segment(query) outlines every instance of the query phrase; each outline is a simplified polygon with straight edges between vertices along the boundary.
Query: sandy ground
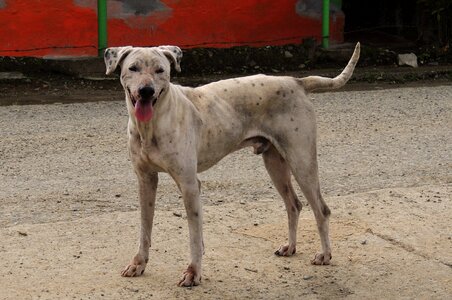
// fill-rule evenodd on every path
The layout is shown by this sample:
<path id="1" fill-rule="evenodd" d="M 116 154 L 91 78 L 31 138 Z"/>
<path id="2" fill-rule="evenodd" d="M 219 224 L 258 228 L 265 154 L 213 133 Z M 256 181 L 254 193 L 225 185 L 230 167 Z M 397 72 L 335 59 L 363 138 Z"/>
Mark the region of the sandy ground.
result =
<path id="1" fill-rule="evenodd" d="M 126 151 L 126 112 L 120 91 L 103 92 L 104 99 L 119 99 L 115 101 L 71 104 L 0 106 L 0 299 L 143 299 L 147 298 L 232 299 L 324 299 L 350 298 L 355 299 L 395 298 L 446 299 L 452 298 L 452 133 L 452 85 L 380 90 L 312 94 L 318 117 L 320 174 L 323 193 L 332 211 L 331 228 L 333 258 L 331 266 L 312 266 L 308 263 L 320 246 L 314 218 L 304 198 L 299 230 L 298 254 L 289 258 L 275 257 L 272 252 L 287 240 L 287 221 L 283 204 L 272 185 L 259 156 L 253 155 L 251 149 L 245 149 L 230 155 L 209 171 L 202 173 L 206 254 L 203 263 L 203 280 L 201 286 L 190 289 L 175 287 L 178 279 L 188 262 L 188 232 L 182 201 L 172 180 L 166 175 L 161 175 L 150 263 L 144 275 L 138 278 L 122 278 L 118 274 L 134 254 L 138 245 L 139 216 L 135 178 Z"/>

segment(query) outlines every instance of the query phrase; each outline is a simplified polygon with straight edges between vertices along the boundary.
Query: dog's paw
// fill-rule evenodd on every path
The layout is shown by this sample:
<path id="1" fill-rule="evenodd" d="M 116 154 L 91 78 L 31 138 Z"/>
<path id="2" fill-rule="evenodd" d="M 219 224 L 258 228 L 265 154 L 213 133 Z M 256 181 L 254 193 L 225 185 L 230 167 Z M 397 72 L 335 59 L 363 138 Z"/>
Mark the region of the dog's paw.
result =
<path id="1" fill-rule="evenodd" d="M 136 255 L 132 260 L 129 265 L 128 264 L 122 272 L 121 271 L 121 276 L 126 277 L 132 277 L 141 276 L 144 272 L 146 266 L 147 260 L 146 260 L 139 255 Z"/>
<path id="2" fill-rule="evenodd" d="M 311 264 L 316 265 L 329 265 L 332 258 L 332 257 L 331 253 L 326 254 L 322 253 L 317 253 L 314 258 L 315 259 L 311 260 Z"/>
<path id="3" fill-rule="evenodd" d="M 185 272 L 184 272 L 182 277 L 178 284 L 178 286 L 183 287 L 189 287 L 196 286 L 200 284 L 201 278 L 200 272 L 196 272 L 194 267 L 190 264 Z"/>
<path id="4" fill-rule="evenodd" d="M 280 248 L 274 252 L 275 255 L 280 256 L 291 256 L 295 254 L 296 252 L 296 247 L 294 246 L 284 245 L 286 246 L 280 246 Z"/>

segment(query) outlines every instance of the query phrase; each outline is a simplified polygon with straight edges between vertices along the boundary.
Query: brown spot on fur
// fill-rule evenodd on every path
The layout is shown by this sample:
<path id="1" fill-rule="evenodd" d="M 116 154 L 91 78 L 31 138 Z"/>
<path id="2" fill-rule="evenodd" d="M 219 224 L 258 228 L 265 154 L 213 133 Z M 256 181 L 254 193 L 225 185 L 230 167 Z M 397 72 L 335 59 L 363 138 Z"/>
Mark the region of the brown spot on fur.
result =
<path id="1" fill-rule="evenodd" d="M 155 135 L 154 135 L 151 140 L 152 144 L 154 147 L 158 147 L 158 143 L 156 138 Z"/>
<path id="2" fill-rule="evenodd" d="M 199 213 L 197 212 L 195 212 L 193 213 L 194 217 L 198 217 L 199 215 Z"/>
<path id="3" fill-rule="evenodd" d="M 284 194 L 289 194 L 289 190 L 290 192 L 289 187 L 287 184 L 286 184 L 284 187 Z"/>
<path id="4" fill-rule="evenodd" d="M 277 91 L 276 94 L 279 95 L 280 95 L 280 91 Z"/>
<path id="5" fill-rule="evenodd" d="M 262 86 L 264 86 L 264 83 L 259 84 Z"/>
<path id="6" fill-rule="evenodd" d="M 300 211 L 302 210 L 302 204 L 297 197 L 296 199 L 295 197 L 295 203 L 294 203 L 296 207 L 297 210 Z"/>
<path id="7" fill-rule="evenodd" d="M 291 94 L 293 94 L 295 92 L 292 90 L 290 90 Z"/>
<path id="8" fill-rule="evenodd" d="M 255 85 L 255 83 L 252 83 L 253 88 Z"/>
<path id="9" fill-rule="evenodd" d="M 146 257 L 145 262 L 148 263 L 149 259 L 147 258 Z"/>
<path id="10" fill-rule="evenodd" d="M 227 92 L 229 90 L 225 89 L 224 88 L 224 92 Z"/>
<path id="11" fill-rule="evenodd" d="M 291 116 L 290 121 L 292 121 L 293 123 L 294 120 Z"/>
<path id="12" fill-rule="evenodd" d="M 328 217 L 331 213 L 331 212 L 327 205 L 324 205 L 322 208 L 322 214 L 326 217 Z"/>
<path id="13" fill-rule="evenodd" d="M 296 133 L 298 131 L 298 127 L 297 126 L 294 130 Z"/>
<path id="14" fill-rule="evenodd" d="M 191 264 L 186 268 L 188 269 L 184 272 L 187 273 L 193 274 L 193 275 L 195 278 L 197 274 L 193 266 Z"/>

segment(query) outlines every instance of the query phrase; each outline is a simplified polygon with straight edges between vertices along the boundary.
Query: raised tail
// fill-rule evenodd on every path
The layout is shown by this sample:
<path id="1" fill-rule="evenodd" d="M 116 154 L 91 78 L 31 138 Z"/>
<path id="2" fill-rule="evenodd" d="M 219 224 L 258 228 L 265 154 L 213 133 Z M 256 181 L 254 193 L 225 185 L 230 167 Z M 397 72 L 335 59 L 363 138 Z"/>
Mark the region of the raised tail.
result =
<path id="1" fill-rule="evenodd" d="M 355 67 L 359 59 L 360 53 L 360 43 L 358 42 L 356 46 L 352 56 L 347 65 L 342 72 L 342 73 L 334 78 L 330 78 L 318 76 L 310 76 L 303 78 L 297 79 L 303 86 L 306 92 L 310 92 L 318 90 L 330 90 L 339 88 L 345 85 L 352 75 Z"/>

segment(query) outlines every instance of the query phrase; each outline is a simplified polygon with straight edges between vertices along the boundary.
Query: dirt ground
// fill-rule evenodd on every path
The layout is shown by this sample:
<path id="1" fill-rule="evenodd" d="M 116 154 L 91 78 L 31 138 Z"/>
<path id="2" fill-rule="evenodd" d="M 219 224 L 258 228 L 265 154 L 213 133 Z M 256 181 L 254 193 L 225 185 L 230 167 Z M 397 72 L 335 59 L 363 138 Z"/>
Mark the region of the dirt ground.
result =
<path id="1" fill-rule="evenodd" d="M 183 204 L 175 185 L 166 174 L 160 176 L 151 258 L 144 276 L 136 278 L 122 278 L 119 274 L 138 248 L 139 215 L 136 182 L 126 150 L 127 114 L 120 89 L 97 91 L 96 98 L 110 101 L 67 104 L 63 97 L 60 104 L 0 106 L 0 299 L 7 299 L 176 299 L 336 299 L 340 298 L 363 299 L 451 299 L 452 295 L 452 129 L 452 85 L 339 92 L 311 95 L 317 111 L 319 134 L 318 148 L 322 191 L 332 211 L 331 232 L 333 258 L 331 266 L 313 266 L 308 263 L 320 246 L 313 214 L 299 191 L 304 206 L 299 224 L 298 253 L 290 258 L 277 257 L 272 253 L 287 239 L 287 220 L 283 204 L 272 185 L 260 157 L 253 154 L 251 149 L 244 149 L 229 156 L 212 169 L 199 175 L 203 183 L 204 223 L 206 253 L 203 262 L 202 285 L 191 289 L 176 287 L 178 279 L 188 262 L 188 232 Z M 83 92 L 77 91 L 67 97 L 83 97 Z"/>

